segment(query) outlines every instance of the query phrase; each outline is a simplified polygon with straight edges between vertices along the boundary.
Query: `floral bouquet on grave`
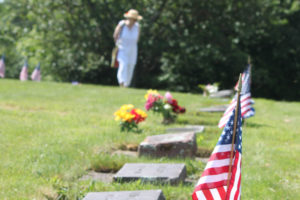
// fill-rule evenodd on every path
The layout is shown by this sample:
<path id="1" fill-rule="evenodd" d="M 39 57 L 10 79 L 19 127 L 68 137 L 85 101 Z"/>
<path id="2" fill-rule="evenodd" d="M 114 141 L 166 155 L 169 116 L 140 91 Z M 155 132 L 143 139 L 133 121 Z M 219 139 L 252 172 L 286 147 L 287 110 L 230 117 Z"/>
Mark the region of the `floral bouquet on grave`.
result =
<path id="1" fill-rule="evenodd" d="M 170 92 L 168 92 L 163 96 L 159 94 L 156 90 L 152 90 L 150 89 L 145 96 L 146 101 L 145 106 L 146 111 L 151 110 L 156 113 L 161 113 L 163 116 L 163 122 L 161 123 L 167 124 L 172 123 L 176 120 L 177 114 L 185 113 L 185 108 L 179 106 L 177 100 L 173 98 Z"/>
<path id="2" fill-rule="evenodd" d="M 204 96 L 208 96 L 213 93 L 216 93 L 217 92 L 219 88 L 218 87 L 219 83 L 214 83 L 212 84 L 206 84 L 208 85 L 199 84 L 198 87 L 203 90 L 203 94 Z"/>
<path id="3" fill-rule="evenodd" d="M 138 128 L 138 124 L 143 121 L 147 118 L 147 114 L 143 111 L 141 109 L 137 109 L 131 104 L 124 104 L 126 105 L 122 105 L 121 108 L 114 113 L 115 119 L 115 120 L 120 122 L 120 128 L 123 133 L 123 131 L 130 132 L 128 131 L 140 132 L 140 130 Z"/>

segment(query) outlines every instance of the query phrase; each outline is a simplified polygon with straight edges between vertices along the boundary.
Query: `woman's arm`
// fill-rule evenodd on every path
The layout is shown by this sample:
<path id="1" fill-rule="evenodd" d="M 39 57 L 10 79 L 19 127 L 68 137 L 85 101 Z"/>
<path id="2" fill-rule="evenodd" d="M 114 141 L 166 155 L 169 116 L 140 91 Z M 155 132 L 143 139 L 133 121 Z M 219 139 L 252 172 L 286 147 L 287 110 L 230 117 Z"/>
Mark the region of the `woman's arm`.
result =
<path id="1" fill-rule="evenodd" d="M 117 39 L 118 39 L 120 34 L 121 26 L 122 25 L 118 24 L 115 29 L 114 32 L 113 37 L 116 44 Z"/>
<path id="2" fill-rule="evenodd" d="M 140 31 L 141 33 L 140 29 L 140 25 L 138 28 L 138 37 L 137 42 L 139 42 L 140 36 Z"/>

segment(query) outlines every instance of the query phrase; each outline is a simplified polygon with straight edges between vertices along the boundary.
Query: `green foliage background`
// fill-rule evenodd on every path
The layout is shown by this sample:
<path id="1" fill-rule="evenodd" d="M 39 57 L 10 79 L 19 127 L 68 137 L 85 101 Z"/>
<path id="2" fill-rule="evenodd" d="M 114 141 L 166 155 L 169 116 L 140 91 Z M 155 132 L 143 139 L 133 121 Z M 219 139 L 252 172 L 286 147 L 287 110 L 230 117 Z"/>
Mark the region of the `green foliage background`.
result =
<path id="1" fill-rule="evenodd" d="M 0 5 L 0 52 L 6 53 L 7 77 L 17 78 L 25 58 L 29 59 L 30 69 L 41 61 L 44 80 L 67 81 L 76 80 L 82 82 L 116 85 L 116 70 L 109 67 L 111 52 L 114 45 L 112 35 L 115 26 L 122 18 L 124 12 L 131 8 L 136 8 L 145 19 L 141 21 L 142 33 L 139 45 L 139 54 L 138 61 L 132 86 L 143 88 L 166 88 L 179 91 L 197 92 L 197 85 L 215 82 L 220 82 L 221 88 L 231 88 L 235 83 L 239 73 L 243 70 L 247 62 L 248 55 L 252 56 L 253 68 L 253 95 L 278 99 L 295 100 L 300 98 L 300 57 L 299 38 L 300 32 L 299 21 L 300 17 L 299 0 L 256 0 L 238 1 L 230 0 L 208 1 L 186 0 L 78 0 L 5 0 Z"/>

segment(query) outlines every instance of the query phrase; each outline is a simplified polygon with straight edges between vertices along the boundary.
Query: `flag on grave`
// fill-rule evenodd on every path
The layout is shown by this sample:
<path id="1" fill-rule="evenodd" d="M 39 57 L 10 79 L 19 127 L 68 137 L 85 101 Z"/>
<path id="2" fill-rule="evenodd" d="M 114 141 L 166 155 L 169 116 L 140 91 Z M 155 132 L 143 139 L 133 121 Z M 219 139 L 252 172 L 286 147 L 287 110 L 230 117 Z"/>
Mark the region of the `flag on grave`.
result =
<path id="1" fill-rule="evenodd" d="M 234 132 L 234 125 L 235 109 L 231 112 L 230 117 L 222 133 L 216 146 L 213 151 L 201 177 L 198 182 L 195 188 L 192 196 L 193 200 L 241 200 L 241 169 L 242 147 L 242 129 L 241 125 L 242 121 L 241 114 L 241 107 L 239 102 L 236 129 L 236 135 Z"/>
<path id="2" fill-rule="evenodd" d="M 254 104 L 254 100 L 252 100 L 251 95 L 250 88 L 251 90 L 251 78 L 250 74 L 251 70 L 251 65 L 249 64 L 245 70 L 242 75 L 242 82 L 241 101 L 241 115 L 243 119 L 248 118 L 255 115 L 255 109 L 251 106 Z M 233 109 L 235 108 L 236 104 L 236 95 L 232 100 L 229 106 L 225 111 L 222 117 L 219 122 L 218 126 L 219 128 L 223 128 L 226 124 L 230 116 Z M 235 89 L 237 89 L 237 85 L 236 83 Z"/>
<path id="3" fill-rule="evenodd" d="M 38 64 L 34 70 L 31 76 L 31 79 L 34 81 L 40 81 L 41 79 L 40 64 L 39 62 Z"/>
<path id="4" fill-rule="evenodd" d="M 28 64 L 26 60 L 25 62 L 20 73 L 20 76 L 19 77 L 21 81 L 26 81 L 28 78 Z"/>
<path id="5" fill-rule="evenodd" d="M 5 77 L 5 57 L 3 54 L 2 57 L 0 61 L 0 77 L 3 78 Z"/>
<path id="6" fill-rule="evenodd" d="M 245 94 L 250 92 L 251 86 L 251 66 L 249 63 L 248 65 L 242 74 L 242 89 L 241 94 Z M 236 92 L 238 88 L 238 82 L 237 82 L 234 88 L 235 88 Z"/>

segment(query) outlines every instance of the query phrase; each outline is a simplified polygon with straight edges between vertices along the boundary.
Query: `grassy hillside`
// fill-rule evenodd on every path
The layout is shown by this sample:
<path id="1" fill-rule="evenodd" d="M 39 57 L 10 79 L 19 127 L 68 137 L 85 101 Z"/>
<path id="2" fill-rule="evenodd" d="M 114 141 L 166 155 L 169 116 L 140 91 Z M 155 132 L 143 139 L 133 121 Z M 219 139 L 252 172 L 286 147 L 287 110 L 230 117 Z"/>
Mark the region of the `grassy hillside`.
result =
<path id="1" fill-rule="evenodd" d="M 161 124 L 161 118 L 149 112 L 148 119 L 139 125 L 143 132 L 139 134 L 133 133 L 122 133 L 113 118 L 113 113 L 123 104 L 130 103 L 143 110 L 145 90 L 130 89 L 89 85 L 82 85 L 74 86 L 70 84 L 21 82 L 12 80 L 0 80 L 0 193 L 1 199 L 42 199 L 46 196 L 53 197 L 58 194 L 73 199 L 82 197 L 89 191 L 99 191 L 149 189 L 161 188 L 168 199 L 189 199 L 194 187 L 188 184 L 177 186 L 142 184 L 138 182 L 125 184 L 109 184 L 78 180 L 88 169 L 106 167 L 116 170 L 126 162 L 178 162 L 187 164 L 189 178 L 199 178 L 205 165 L 194 160 L 135 158 L 123 156 L 111 156 L 112 152 L 121 147 L 128 144 L 139 144 L 147 135 L 162 134 L 169 127 Z M 256 116 L 247 120 L 243 130 L 243 150 L 242 193 L 243 199 L 300 199 L 300 168 L 297 160 L 300 154 L 300 102 L 281 102 L 262 99 L 255 99 Z M 175 126 L 186 124 L 197 124 L 206 126 L 206 130 L 198 139 L 198 146 L 209 149 L 213 148 L 221 132 L 216 126 L 222 114 L 196 114 L 197 109 L 206 106 L 228 103 L 227 101 L 206 98 L 199 95 L 176 93 L 172 93 L 179 103 L 187 108 L 187 113 L 179 117 Z"/>

